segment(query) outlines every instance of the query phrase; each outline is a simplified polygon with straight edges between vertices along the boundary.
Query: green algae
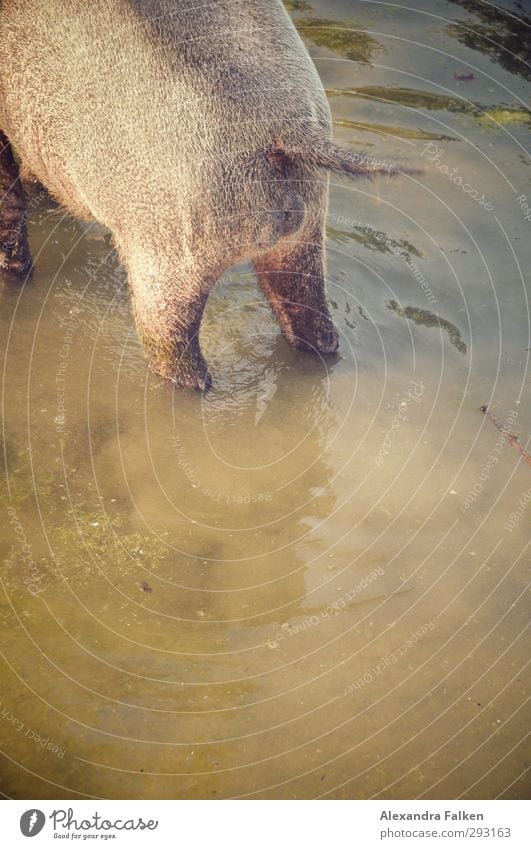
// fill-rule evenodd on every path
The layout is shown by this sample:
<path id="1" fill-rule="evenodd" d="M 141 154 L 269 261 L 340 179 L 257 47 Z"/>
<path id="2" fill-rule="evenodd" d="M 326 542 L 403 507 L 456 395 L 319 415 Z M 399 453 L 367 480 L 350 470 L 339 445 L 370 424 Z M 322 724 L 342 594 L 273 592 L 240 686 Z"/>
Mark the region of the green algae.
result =
<path id="1" fill-rule="evenodd" d="M 19 448 L 11 438 L 5 436 L 4 443 L 4 458 L 0 465 L 0 509 L 4 511 L 12 508 L 17 511 L 29 504 L 34 508 L 41 491 L 53 491 L 54 476 L 51 469 L 47 469 L 36 481 L 28 450 Z"/>
<path id="2" fill-rule="evenodd" d="M 343 89 L 327 89 L 327 96 L 350 96 L 405 106 L 411 108 L 433 111 L 446 111 L 452 113 L 469 115 L 480 120 L 483 125 L 493 128 L 498 124 L 517 123 L 531 125 L 531 111 L 522 107 L 509 105 L 485 106 L 452 96 L 412 89 L 404 87 L 368 86 Z"/>
<path id="3" fill-rule="evenodd" d="M 519 124 L 531 126 L 531 113 L 524 109 L 511 109 L 504 107 L 491 107 L 484 110 L 479 119 L 482 124 L 490 128 L 494 128 L 499 125 L 504 126 L 508 124 Z"/>
<path id="4" fill-rule="evenodd" d="M 385 51 L 384 46 L 353 21 L 335 21 L 330 19 L 305 17 L 294 19 L 294 24 L 305 39 L 320 47 L 324 47 L 352 61 L 370 64 L 373 53 Z"/>
<path id="5" fill-rule="evenodd" d="M 387 305 L 389 309 L 395 312 L 399 316 L 404 317 L 418 325 L 429 327 L 437 327 L 447 331 L 451 343 L 461 354 L 466 354 L 467 349 L 459 330 L 454 324 L 430 311 L 425 309 L 411 306 L 403 306 L 394 300 L 390 300 Z"/>
<path id="6" fill-rule="evenodd" d="M 428 140 L 458 140 L 454 137 L 438 133 L 434 133 L 416 128 L 408 128 L 395 125 L 378 124 L 344 119 L 336 119 L 332 122 L 335 126 L 393 136 L 398 138 Z"/>
<path id="7" fill-rule="evenodd" d="M 8 572 L 15 575 L 20 573 L 20 566 L 23 559 L 22 542 L 29 544 L 32 555 L 49 575 L 59 575 L 63 563 L 66 575 L 95 573 L 103 567 L 117 577 L 131 572 L 133 568 L 148 567 L 155 570 L 168 554 L 168 549 L 163 540 L 151 535 L 132 532 L 121 517 L 108 515 L 101 509 L 77 505 L 73 510 L 69 505 L 65 479 L 71 480 L 77 470 L 64 461 L 56 467 L 51 463 L 45 470 L 32 467 L 27 450 L 19 447 L 7 436 L 4 441 L 4 463 L 0 464 L 0 508 L 8 517 L 7 521 L 19 525 L 24 530 L 23 541 L 15 535 L 6 535 L 8 557 L 4 562 Z M 43 528 L 36 522 L 37 512 L 47 520 Z"/>
<path id="8" fill-rule="evenodd" d="M 119 516 L 110 516 L 103 510 L 76 510 L 67 510 L 66 519 L 62 525 L 54 528 L 51 534 L 54 558 L 59 562 L 82 564 L 83 570 L 90 573 L 99 571 L 104 565 L 106 574 L 111 573 L 114 578 L 128 576 L 136 569 L 146 567 L 150 569 L 156 568 L 168 555 L 169 549 L 163 541 L 152 534 L 144 534 L 131 531 L 124 520 Z"/>
<path id="9" fill-rule="evenodd" d="M 419 108 L 437 111 L 447 111 L 457 113 L 474 114 L 481 109 L 465 100 L 447 95 L 429 92 L 398 86 L 362 86 L 360 87 L 352 87 L 341 90 L 335 89 L 327 90 L 327 96 L 352 96 L 401 105 L 413 108 Z"/>
<path id="10" fill-rule="evenodd" d="M 304 0 L 283 0 L 283 4 L 288 12 L 309 12 L 313 11 L 311 5 Z"/>
<path id="11" fill-rule="evenodd" d="M 169 550 L 163 541 L 155 536 L 128 531 L 123 520 L 118 517 L 110 517 L 102 511 L 69 510 L 63 514 L 63 524 L 48 523 L 46 527 L 49 544 L 49 555 L 38 558 L 48 573 L 69 578 L 80 574 L 95 575 L 105 567 L 105 574 L 111 574 L 114 579 L 129 575 L 136 569 L 145 567 L 156 568 L 168 556 Z M 6 563 L 17 564 L 20 559 L 19 545 L 15 542 L 11 549 L 11 554 Z M 20 514 L 20 521 L 24 524 L 26 519 L 25 514 Z"/>
<path id="12" fill-rule="evenodd" d="M 406 240 L 389 238 L 386 234 L 367 225 L 355 224 L 350 231 L 346 231 L 340 230 L 328 224 L 326 230 L 327 236 L 335 240 L 340 244 L 344 244 L 352 240 L 365 247 L 383 254 L 400 254 L 407 259 L 411 253 L 418 258 L 422 258 L 422 253 L 412 244 Z"/>

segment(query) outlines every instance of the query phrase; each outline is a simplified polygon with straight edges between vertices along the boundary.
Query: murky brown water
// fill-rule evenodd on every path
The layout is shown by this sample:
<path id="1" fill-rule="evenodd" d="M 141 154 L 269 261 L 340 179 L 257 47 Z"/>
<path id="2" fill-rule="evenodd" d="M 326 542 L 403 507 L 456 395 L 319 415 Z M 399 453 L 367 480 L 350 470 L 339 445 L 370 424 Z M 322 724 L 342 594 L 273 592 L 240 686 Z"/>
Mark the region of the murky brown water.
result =
<path id="1" fill-rule="evenodd" d="M 247 266 L 227 274 L 210 299 L 203 335 L 216 386 L 206 397 L 173 390 L 148 373 L 132 323 L 124 277 L 104 231 L 66 219 L 48 200 L 35 199 L 30 235 L 37 267 L 32 282 L 22 288 L 2 287 L 0 320 L 5 346 L 3 402 L 2 667 L 1 719 L 2 793 L 10 797 L 265 798 L 522 798 L 527 792 L 526 590 L 531 514 L 531 467 L 478 408 L 483 404 L 525 444 L 531 434 L 528 284 L 524 278 L 531 233 L 520 196 L 531 198 L 525 66 L 514 53 L 525 49 L 510 17 L 480 18 L 475 2 L 410 2 L 406 5 L 329 1 L 291 4 L 330 95 L 337 139 L 354 149 L 424 167 L 423 177 L 354 184 L 333 178 L 328 248 L 330 300 L 342 337 L 341 358 L 334 365 L 295 353 L 283 342 Z M 494 31 L 505 52 L 483 38 Z M 350 20 L 354 29 L 329 29 Z"/>

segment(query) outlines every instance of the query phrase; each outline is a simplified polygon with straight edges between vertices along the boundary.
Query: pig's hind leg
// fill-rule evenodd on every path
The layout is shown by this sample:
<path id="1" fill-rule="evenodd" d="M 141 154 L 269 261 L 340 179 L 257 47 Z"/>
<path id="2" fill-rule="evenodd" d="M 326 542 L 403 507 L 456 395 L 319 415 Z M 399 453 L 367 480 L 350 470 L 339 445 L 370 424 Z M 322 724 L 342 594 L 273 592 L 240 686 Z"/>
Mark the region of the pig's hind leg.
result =
<path id="1" fill-rule="evenodd" d="M 331 318 L 326 300 L 323 253 L 323 238 L 321 226 L 308 231 L 294 234 L 290 239 L 283 240 L 272 250 L 255 259 L 254 264 L 260 286 L 266 295 L 283 332 L 289 343 L 295 347 L 314 353 L 330 354 L 336 351 L 339 344 L 338 335 Z"/>
<path id="2" fill-rule="evenodd" d="M 26 221 L 26 198 L 20 179 L 19 168 L 14 158 L 10 143 L 5 135 L 0 130 L 0 268 L 16 274 L 26 274 L 31 267 L 31 257 L 28 244 Z"/>

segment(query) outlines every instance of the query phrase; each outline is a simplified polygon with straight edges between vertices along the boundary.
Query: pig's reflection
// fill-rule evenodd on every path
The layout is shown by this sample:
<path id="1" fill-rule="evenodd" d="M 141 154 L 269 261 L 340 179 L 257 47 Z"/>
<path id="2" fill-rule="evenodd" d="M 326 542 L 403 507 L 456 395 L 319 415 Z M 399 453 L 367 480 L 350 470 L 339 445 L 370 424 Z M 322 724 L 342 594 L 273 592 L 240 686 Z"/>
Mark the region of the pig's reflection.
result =
<path id="1" fill-rule="evenodd" d="M 315 360 L 292 354 L 283 340 L 252 340 L 247 343 L 254 349 L 254 360 L 246 359 L 245 346 L 241 340 L 232 352 L 226 380 L 214 392 L 196 400 L 194 406 L 157 404 L 141 415 L 133 414 L 122 436 L 108 443 L 99 455 L 94 467 L 108 506 L 117 492 L 128 494 L 132 528 L 164 539 L 171 555 L 161 564 L 151 563 L 154 573 L 169 583 L 167 604 L 185 606 L 187 593 L 197 610 L 199 592 L 202 615 L 215 619 L 235 619 L 264 612 L 303 597 L 307 590 L 304 564 L 312 561 L 312 545 L 318 557 L 321 526 L 334 508 L 335 498 L 328 486 L 333 471 L 326 459 L 326 446 L 335 433 L 336 420 L 328 404 L 328 376 L 323 364 L 319 376 Z M 295 370 L 292 358 L 304 366 Z M 297 378 L 296 402 L 292 389 Z M 263 342 L 264 356 L 257 356 Z M 236 371 L 240 380 L 234 386 Z"/>

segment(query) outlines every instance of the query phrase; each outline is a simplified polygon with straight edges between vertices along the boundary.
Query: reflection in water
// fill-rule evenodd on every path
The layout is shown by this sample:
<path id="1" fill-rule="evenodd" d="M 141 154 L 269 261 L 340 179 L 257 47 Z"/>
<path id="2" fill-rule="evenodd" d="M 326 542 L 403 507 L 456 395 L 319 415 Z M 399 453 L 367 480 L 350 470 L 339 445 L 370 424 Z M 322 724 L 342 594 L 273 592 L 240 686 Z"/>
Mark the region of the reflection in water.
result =
<path id="1" fill-rule="evenodd" d="M 452 40 L 421 14 L 385 4 L 359 4 L 353 29 L 346 0 L 314 4 L 293 0 L 289 3 L 331 94 L 336 131 L 344 143 L 352 131 L 390 162 L 421 157 L 425 138 L 450 139 L 444 160 L 495 201 L 496 215 L 489 214 L 424 159 L 423 177 L 353 183 L 332 179 L 328 235 L 329 300 L 342 339 L 338 358 L 327 362 L 293 351 L 282 339 L 247 265 L 234 269 L 216 286 L 207 308 L 201 339 L 214 375 L 214 391 L 203 396 L 176 390 L 148 373 L 133 326 L 124 275 L 102 228 L 71 222 L 47 199 L 32 207 L 30 235 L 36 266 L 32 281 L 21 287 L 3 282 L 0 331 L 5 342 L 0 503 L 5 518 L 2 537 L 0 746 L 5 753 L 2 792 L 17 798 L 268 798 L 519 798 L 526 797 L 525 628 L 531 480 L 526 462 L 478 410 L 485 403 L 500 423 L 509 410 L 522 448 L 531 429 L 528 399 L 529 318 L 523 269 L 529 249 L 528 226 L 517 198 L 526 192 L 522 154 L 530 114 L 511 103 L 523 95 L 521 73 L 507 92 L 492 79 L 491 50 L 483 57 L 463 43 L 461 58 L 474 64 L 476 77 L 466 90 L 454 81 L 455 57 L 444 54 Z M 455 7 L 439 2 L 429 9 L 450 19 Z M 443 329 L 461 356 L 437 338 Z M 445 88 L 432 94 L 425 79 Z M 509 112 L 510 134 L 499 127 Z"/>
<path id="2" fill-rule="evenodd" d="M 528 80 L 531 79 L 531 43 L 528 36 L 531 20 L 525 13 L 525 7 L 519 2 L 516 16 L 512 12 L 474 0 L 448 0 L 480 20 L 466 19 L 447 27 L 447 32 L 468 48 L 482 53 L 508 71 L 519 75 Z"/>

